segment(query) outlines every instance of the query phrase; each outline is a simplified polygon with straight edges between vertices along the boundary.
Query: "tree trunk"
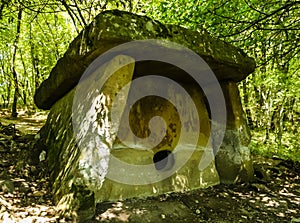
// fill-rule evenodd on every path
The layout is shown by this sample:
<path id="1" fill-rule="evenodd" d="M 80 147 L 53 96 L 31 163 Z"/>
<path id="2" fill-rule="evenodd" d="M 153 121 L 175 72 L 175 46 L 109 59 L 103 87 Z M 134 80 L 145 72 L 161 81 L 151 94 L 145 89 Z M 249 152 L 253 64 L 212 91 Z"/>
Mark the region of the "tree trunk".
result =
<path id="1" fill-rule="evenodd" d="M 21 93 L 23 94 L 18 96 L 22 97 L 23 103 L 25 107 L 27 104 L 27 94 L 28 84 L 26 86 L 26 82 L 28 83 L 28 80 L 27 82 L 25 78 L 24 80 L 24 77 L 28 77 L 28 75 L 26 69 L 26 65 L 22 55 L 22 53 L 20 50 L 20 57 L 23 67 L 24 72 L 23 73 L 22 77 L 23 77 L 21 81 L 19 79 L 19 82 L 22 87 L 20 90 L 19 88 L 19 92 L 23 92 Z"/>
<path id="2" fill-rule="evenodd" d="M 62 0 L 60 1 L 67 11 L 71 19 L 78 34 L 80 33 L 80 32 L 77 26 L 76 21 L 73 15 L 73 13 L 79 22 L 80 22 L 80 19 L 78 19 L 77 15 L 72 11 L 68 5 L 65 0 Z"/>
<path id="3" fill-rule="evenodd" d="M 32 66 L 35 74 L 32 81 L 32 86 L 34 86 L 34 91 L 35 93 L 40 84 L 41 79 L 40 77 L 39 64 L 39 60 L 37 55 L 35 55 L 35 46 L 32 40 L 33 40 L 32 31 L 32 27 L 30 24 L 30 33 L 29 37 L 30 43 L 30 50 Z"/>
<path id="4" fill-rule="evenodd" d="M 18 16 L 17 26 L 17 30 L 13 46 L 13 52 L 11 62 L 11 72 L 13 77 L 14 87 L 14 94 L 12 108 L 12 112 L 11 116 L 13 117 L 17 117 L 18 113 L 17 112 L 17 103 L 19 94 L 18 79 L 18 75 L 15 68 L 15 64 L 16 56 L 18 48 L 18 44 L 20 35 L 21 22 L 22 16 L 22 9 L 19 9 Z"/>
<path id="5" fill-rule="evenodd" d="M 245 109 L 246 117 L 248 125 L 251 128 L 249 129 L 253 129 L 253 121 L 252 119 L 250 106 L 249 99 L 249 91 L 250 93 L 249 89 L 246 88 L 249 87 L 249 83 L 247 87 L 247 83 L 245 79 L 244 81 L 242 81 L 243 100 L 244 105 Z"/>
<path id="6" fill-rule="evenodd" d="M 7 108 L 9 107 L 11 92 L 11 87 L 12 85 L 10 81 L 9 80 L 7 87 L 7 88 L 6 103 L 4 107 Z"/>

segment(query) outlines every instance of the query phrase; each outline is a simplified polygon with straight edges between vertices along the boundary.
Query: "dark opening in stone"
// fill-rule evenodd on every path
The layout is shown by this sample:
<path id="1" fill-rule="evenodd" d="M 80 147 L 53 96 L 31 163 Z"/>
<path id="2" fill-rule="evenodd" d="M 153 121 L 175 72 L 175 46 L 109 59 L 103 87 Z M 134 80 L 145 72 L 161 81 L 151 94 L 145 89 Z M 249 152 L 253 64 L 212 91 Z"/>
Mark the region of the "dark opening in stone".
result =
<path id="1" fill-rule="evenodd" d="M 167 150 L 161 150 L 154 154 L 153 159 L 153 160 L 156 170 L 169 170 L 173 167 L 175 162 L 174 155 L 171 151 Z"/>

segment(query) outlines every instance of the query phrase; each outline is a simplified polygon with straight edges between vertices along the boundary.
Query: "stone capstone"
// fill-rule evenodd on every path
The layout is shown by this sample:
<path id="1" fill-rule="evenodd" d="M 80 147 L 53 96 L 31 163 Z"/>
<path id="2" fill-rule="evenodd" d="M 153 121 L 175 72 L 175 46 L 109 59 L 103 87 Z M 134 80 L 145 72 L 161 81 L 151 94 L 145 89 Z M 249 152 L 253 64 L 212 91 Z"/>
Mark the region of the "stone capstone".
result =
<path id="1" fill-rule="evenodd" d="M 249 74 L 254 71 L 255 63 L 253 59 L 248 57 L 239 49 L 234 46 L 212 37 L 204 30 L 200 31 L 192 31 L 176 25 L 164 25 L 145 16 L 141 16 L 116 10 L 111 11 L 106 11 L 98 15 L 92 23 L 88 26 L 73 40 L 64 56 L 59 60 L 51 72 L 49 78 L 42 83 L 35 95 L 35 102 L 38 107 L 44 109 L 50 109 L 53 104 L 71 90 L 77 84 L 85 70 L 94 59 L 108 50 L 123 43 L 136 40 L 155 39 L 168 40 L 182 45 L 192 50 L 200 56 L 206 61 L 220 81 L 231 80 L 236 82 L 242 80 Z M 141 63 L 136 65 L 134 76 L 138 76 L 149 70 L 156 74 L 165 73 L 170 69 L 168 68 L 162 72 L 160 64 L 154 66 L 150 63 Z M 171 69 L 173 75 L 177 75 L 182 76 L 182 72 Z M 188 78 L 184 73 L 182 79 Z"/>

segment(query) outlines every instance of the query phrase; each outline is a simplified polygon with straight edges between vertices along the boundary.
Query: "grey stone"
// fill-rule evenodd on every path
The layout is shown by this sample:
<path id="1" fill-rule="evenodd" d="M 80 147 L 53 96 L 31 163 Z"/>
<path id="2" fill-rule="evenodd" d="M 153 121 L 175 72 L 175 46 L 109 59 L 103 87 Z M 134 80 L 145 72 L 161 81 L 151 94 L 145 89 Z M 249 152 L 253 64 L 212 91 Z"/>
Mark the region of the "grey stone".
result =
<path id="1" fill-rule="evenodd" d="M 238 89 L 236 84 L 232 82 L 224 83 L 223 82 L 222 87 L 226 102 L 227 112 L 227 118 L 226 129 L 222 144 L 221 145 L 216 154 L 216 166 L 220 177 L 220 181 L 226 184 L 230 184 L 238 182 L 252 181 L 254 178 L 254 172 L 250 152 L 249 145 L 251 136 L 248 128 L 242 107 L 241 103 Z M 213 138 L 218 137 L 218 132 L 215 132 Z"/>
<path id="2" fill-rule="evenodd" d="M 95 19 L 71 44 L 64 57 L 59 60 L 47 80 L 42 83 L 35 96 L 35 101 L 38 107 L 45 109 L 51 108 L 46 124 L 40 132 L 40 139 L 46 150 L 55 202 L 65 216 L 73 216 L 83 222 L 93 217 L 96 203 L 136 197 L 151 196 L 173 191 L 184 191 L 212 186 L 221 183 L 232 183 L 251 180 L 253 176 L 253 169 L 248 146 L 250 138 L 236 84 L 254 70 L 255 62 L 241 51 L 233 46 L 211 37 L 204 31 L 191 31 L 178 26 L 164 25 L 146 17 L 118 11 L 108 11 L 98 15 Z M 115 70 L 107 80 L 92 75 L 77 83 L 87 67 L 100 55 L 118 45 L 135 40 L 146 40 L 149 39 L 169 40 L 189 48 L 202 57 L 212 69 L 221 85 L 226 103 L 227 123 L 223 123 L 225 127 L 225 136 L 219 149 L 216 143 L 223 133 L 217 130 L 210 135 L 211 128 L 221 123 L 211 123 L 206 98 L 207 94 L 214 94 L 214 86 L 207 83 L 205 95 L 195 81 L 180 69 L 165 63 L 149 61 L 138 62 L 134 58 L 116 53 L 95 73 L 108 74 Z M 178 82 L 188 93 L 187 97 L 167 83 L 164 87 L 167 96 L 180 104 L 179 108 L 161 98 L 145 97 L 128 108 L 127 103 L 134 90 L 131 85 L 125 89 L 120 102 L 117 97 L 121 89 L 137 77 L 151 74 L 168 77 Z M 162 180 L 155 182 L 145 173 L 129 173 L 113 163 L 110 154 L 129 164 L 142 165 L 149 165 Z M 154 159 L 162 150 L 173 156 L 166 160 L 161 171 L 154 168 L 158 165 Z M 150 183 L 142 185 L 115 181 L 108 176 L 120 177 L 123 181 L 132 176 Z M 171 176 L 164 178 L 167 172 L 179 163 L 184 162 L 184 155 L 192 151 L 190 159 Z M 158 125 L 159 131 L 151 131 L 149 123 L 153 116 L 163 117 L 165 124 L 165 130 L 163 122 Z M 166 43 L 161 48 L 174 53 L 182 53 L 182 48 Z M 113 120 L 111 115 L 116 100 L 119 116 Z M 151 138 L 143 145 L 138 144 L 135 136 L 128 133 L 132 132 L 141 139 Z M 163 129 L 166 133 L 158 145 L 151 143 L 162 135 Z M 157 83 L 145 83 L 149 89 L 156 89 Z M 175 150 L 177 143 L 184 148 L 179 151 Z M 191 142 L 196 139 L 195 148 L 190 148 Z M 182 109 L 183 119 L 178 114 L 178 109 Z M 131 126 L 124 125 L 127 118 Z M 197 122 L 200 122 L 200 130 L 197 131 Z M 191 104 L 185 104 L 191 98 Z M 167 217 L 164 213 L 159 218 Z M 188 65 L 190 61 L 182 60 Z M 149 137 L 153 132 L 153 138 Z M 151 48 L 151 44 L 146 46 Z"/>
<path id="3" fill-rule="evenodd" d="M 41 135 L 46 135 L 46 143 L 49 149 L 47 159 L 51 173 L 50 177 L 53 184 L 54 197 L 59 208 L 65 216 L 76 216 L 83 221 L 93 217 L 94 209 L 96 204 L 94 198 L 94 193 L 101 188 L 107 169 L 109 152 L 111 148 L 118 129 L 118 124 L 111 125 L 110 117 L 109 113 L 116 94 L 124 85 L 132 79 L 134 65 L 132 58 L 125 56 L 117 56 L 104 66 L 103 73 L 111 69 L 122 61 L 129 61 L 131 63 L 117 71 L 102 88 L 102 91 L 97 87 L 101 85 L 97 80 L 92 78 L 85 81 L 79 86 L 71 91 L 54 105 L 49 114 L 46 124 L 42 130 Z M 92 119 L 103 130 L 103 134 L 95 136 L 85 135 L 89 131 L 84 131 L 87 126 L 84 125 L 85 121 L 80 118 Z M 78 93 L 78 107 L 73 108 L 80 114 L 84 114 L 83 116 L 79 115 L 72 117 L 74 114 L 72 109 L 75 90 L 85 89 L 86 87 L 90 87 L 90 98 L 85 94 Z M 77 134 L 80 134 L 83 140 L 78 140 L 78 135 L 74 134 L 73 128 L 75 128 L 74 123 L 79 123 Z M 102 118 L 97 120 L 97 112 L 102 114 Z M 83 111 L 83 109 L 90 109 L 92 112 Z M 91 105 L 94 103 L 95 106 L 88 107 L 84 105 Z"/>
<path id="4" fill-rule="evenodd" d="M 135 40 L 155 39 L 168 40 L 182 45 L 192 50 L 200 56 L 206 61 L 220 81 L 228 80 L 239 81 L 243 79 L 249 74 L 254 71 L 255 63 L 253 59 L 248 57 L 240 50 L 234 46 L 212 37 L 205 30 L 197 31 L 192 31 L 179 26 L 171 25 L 164 25 L 157 21 L 154 21 L 145 16 L 141 16 L 115 10 L 113 11 L 106 11 L 98 15 L 92 23 L 87 27 L 76 37 L 63 57 L 57 62 L 48 79 L 41 84 L 35 95 L 35 102 L 38 107 L 44 109 L 50 109 L 55 102 L 76 86 L 84 71 L 93 60 L 108 50 L 118 45 Z M 182 75 L 180 71 L 173 67 L 165 67 L 163 71 L 161 64 L 156 62 L 151 62 L 136 64 L 135 76 L 142 73 L 151 71 L 155 74 L 163 74 L 171 70 L 173 75 L 181 79 L 185 79 L 192 81 L 187 75 Z"/>

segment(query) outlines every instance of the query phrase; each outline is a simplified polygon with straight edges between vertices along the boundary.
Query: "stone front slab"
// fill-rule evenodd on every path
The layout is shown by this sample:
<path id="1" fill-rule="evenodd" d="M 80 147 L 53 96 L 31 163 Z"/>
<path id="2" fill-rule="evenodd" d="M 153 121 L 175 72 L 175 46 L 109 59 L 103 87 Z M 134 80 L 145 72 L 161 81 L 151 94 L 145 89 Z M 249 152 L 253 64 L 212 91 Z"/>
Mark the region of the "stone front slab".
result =
<path id="1" fill-rule="evenodd" d="M 55 201 L 64 214 L 77 215 L 81 222 L 92 217 L 97 203 L 109 200 L 113 201 L 133 197 L 153 196 L 171 191 L 184 191 L 216 185 L 220 182 L 215 165 L 211 140 L 209 136 L 210 126 L 209 117 L 204 100 L 204 96 L 198 85 L 190 84 L 182 84 L 190 94 L 184 95 L 171 85 L 165 85 L 165 91 L 177 107 L 176 108 L 165 99 L 152 97 L 147 97 L 130 107 L 129 120 L 130 126 L 126 126 L 121 118 L 118 122 L 112 121 L 110 115 L 119 91 L 132 79 L 134 64 L 134 59 L 121 55 L 114 58 L 94 73 L 99 74 L 115 71 L 102 87 L 103 80 L 93 75 L 86 78 L 80 84 L 52 106 L 46 124 L 42 130 L 47 136 L 48 158 Z M 141 138 L 147 138 L 149 134 L 149 121 L 156 116 L 162 117 L 165 122 L 166 132 L 165 136 L 161 142 L 153 147 L 153 143 L 160 134 L 155 135 L 143 144 L 136 142 L 129 133 L 131 130 Z M 128 164 L 140 165 L 150 165 L 149 173 L 141 171 L 144 176 L 142 185 L 138 185 L 140 177 L 139 172 L 134 172 L 132 183 L 119 182 L 113 177 L 129 179 L 130 173 L 116 165 L 111 161 L 111 156 L 119 159 Z M 128 108 L 126 103 L 131 97 L 132 89 L 128 89 L 119 105 L 119 112 L 126 120 L 125 112 Z M 166 152 L 171 155 L 164 161 L 157 155 Z M 200 168 L 199 164 L 201 159 L 206 159 L 206 164 Z M 153 182 L 153 173 L 156 173 L 157 180 Z M 128 64 L 119 69 L 115 69 L 121 64 Z M 155 89 L 154 85 L 150 83 L 149 89 Z M 131 145 L 124 148 L 124 143 Z"/>
<path id="2" fill-rule="evenodd" d="M 145 185 L 130 185 L 117 182 L 109 179 L 105 179 L 102 188 L 95 193 L 95 201 L 98 203 L 105 201 L 115 201 L 135 197 L 141 197 L 156 196 L 164 193 L 173 192 L 180 192 L 189 191 L 193 189 L 205 188 L 219 184 L 219 177 L 214 162 L 214 158 L 204 170 L 198 170 L 199 161 L 203 156 L 203 150 L 197 149 L 185 165 L 178 171 L 171 176 L 161 181 L 153 183 L 151 178 L 149 179 L 149 183 Z M 145 165 L 147 163 L 153 163 L 153 153 L 146 151 L 141 151 L 125 148 L 127 149 L 114 150 L 111 152 L 113 156 L 117 157 L 128 163 L 133 163 L 141 165 Z M 181 151 L 174 155 L 175 162 L 180 159 L 185 151 Z M 126 171 L 119 170 L 118 174 L 128 177 Z M 113 166 L 109 166 L 109 171 L 117 171 Z M 157 174 L 164 174 L 164 172 L 157 171 Z M 155 171 L 155 167 L 153 164 L 153 171 Z"/>
<path id="3" fill-rule="evenodd" d="M 46 144 L 48 148 L 47 161 L 48 161 L 55 201 L 64 214 L 79 215 L 79 219 L 86 219 L 92 217 L 95 209 L 94 191 L 101 188 L 106 174 L 108 165 L 109 153 L 115 139 L 118 128 L 118 124 L 116 120 L 112 126 L 109 113 L 115 96 L 125 84 L 131 81 L 134 67 L 134 60 L 127 56 L 120 55 L 114 58 L 98 70 L 94 75 L 82 81 L 81 84 L 71 91 L 63 98 L 54 104 L 50 112 L 46 123 L 42 130 L 42 135 L 46 135 Z M 101 89 L 101 80 L 97 74 L 109 74 L 112 70 L 116 70 Z M 98 126 L 101 126 L 101 135 L 97 134 L 99 130 Z M 121 65 L 125 65 L 120 69 L 115 69 Z M 97 118 L 100 113 L 102 118 Z M 77 97 L 75 102 L 74 94 Z"/>

